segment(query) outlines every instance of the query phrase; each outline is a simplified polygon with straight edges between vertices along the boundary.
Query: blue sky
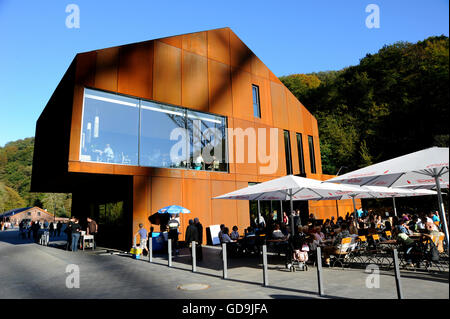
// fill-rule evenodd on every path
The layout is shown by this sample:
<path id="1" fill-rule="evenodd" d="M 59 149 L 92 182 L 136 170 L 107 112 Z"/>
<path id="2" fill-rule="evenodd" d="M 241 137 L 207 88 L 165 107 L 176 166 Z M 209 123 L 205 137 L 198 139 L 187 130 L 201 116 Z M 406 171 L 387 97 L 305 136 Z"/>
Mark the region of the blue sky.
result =
<path id="1" fill-rule="evenodd" d="M 229 26 L 277 76 L 290 74 L 340 69 L 355 64 L 368 53 L 376 53 L 383 45 L 401 41 L 415 42 L 434 35 L 449 34 L 449 0 L 394 0 L 347 0 L 343 1 L 327 0 L 306 1 L 262 0 L 188 0 L 136 0 L 130 1 L 96 0 L 40 1 L 0 0 L 0 147 L 13 140 L 34 136 L 36 121 L 76 53 L 107 47 L 174 35 Z M 72 2 L 80 7 L 80 29 L 68 29 L 65 24 L 67 14 L 64 9 Z M 372 3 L 380 7 L 380 28 L 367 29 L 365 22 L 367 15 L 364 8 Z"/>

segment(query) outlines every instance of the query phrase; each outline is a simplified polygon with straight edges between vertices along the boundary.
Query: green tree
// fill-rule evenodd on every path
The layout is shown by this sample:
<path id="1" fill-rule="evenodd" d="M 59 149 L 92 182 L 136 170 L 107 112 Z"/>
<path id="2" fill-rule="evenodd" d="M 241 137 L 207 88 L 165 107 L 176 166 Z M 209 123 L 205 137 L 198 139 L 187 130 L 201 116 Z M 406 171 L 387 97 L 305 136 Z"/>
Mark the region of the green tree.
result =
<path id="1" fill-rule="evenodd" d="M 12 209 L 26 207 L 25 202 L 17 192 L 13 189 L 5 185 L 3 184 L 5 183 L 0 182 L 0 213 Z"/>
<path id="2" fill-rule="evenodd" d="M 338 167 L 345 166 L 350 170 L 433 146 L 448 146 L 449 142 L 448 122 L 449 80 L 449 40 L 447 36 L 429 37 L 417 43 L 400 42 L 384 46 L 375 54 L 367 54 L 358 65 L 348 67 L 341 70 L 315 73 L 303 76 L 293 75 L 279 78 L 318 120 L 322 158 L 323 173 L 335 174 Z M 313 75 L 321 82 L 317 87 L 306 80 Z"/>

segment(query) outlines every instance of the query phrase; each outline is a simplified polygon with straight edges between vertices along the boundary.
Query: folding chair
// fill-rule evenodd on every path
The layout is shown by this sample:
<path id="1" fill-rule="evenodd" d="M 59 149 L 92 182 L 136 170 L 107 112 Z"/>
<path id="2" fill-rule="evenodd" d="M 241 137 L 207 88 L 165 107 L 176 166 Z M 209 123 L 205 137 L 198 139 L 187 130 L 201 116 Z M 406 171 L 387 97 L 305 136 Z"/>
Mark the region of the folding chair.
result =
<path id="1" fill-rule="evenodd" d="M 364 259 L 368 256 L 367 255 L 368 244 L 366 236 L 363 235 L 358 237 L 356 240 L 356 245 L 355 249 L 351 251 L 348 257 L 349 261 L 349 263 L 355 263 L 362 266 L 362 265 L 366 264 L 366 260 Z"/>
<path id="2" fill-rule="evenodd" d="M 444 266 L 448 268 L 449 268 L 449 254 L 448 256 L 447 251 L 444 247 L 443 243 L 445 239 L 445 235 L 441 235 L 439 238 L 438 243 L 439 245 L 437 246 L 439 251 L 440 259 L 440 263 Z"/>
<path id="3" fill-rule="evenodd" d="M 386 256 L 383 255 L 383 252 L 379 244 L 380 244 L 380 238 L 378 234 L 373 234 L 368 236 L 371 237 L 372 241 L 373 247 L 370 247 L 370 242 L 367 250 L 367 254 L 368 258 L 367 263 L 373 263 L 382 265 L 384 260 L 385 260 Z"/>
<path id="4" fill-rule="evenodd" d="M 347 238 L 342 238 L 339 249 L 336 253 L 332 254 L 335 257 L 333 263 L 332 262 L 332 267 L 334 267 L 336 263 L 340 263 L 342 268 L 343 268 L 345 262 L 348 257 L 349 249 L 351 245 L 352 238 L 350 237 L 345 237 Z"/>

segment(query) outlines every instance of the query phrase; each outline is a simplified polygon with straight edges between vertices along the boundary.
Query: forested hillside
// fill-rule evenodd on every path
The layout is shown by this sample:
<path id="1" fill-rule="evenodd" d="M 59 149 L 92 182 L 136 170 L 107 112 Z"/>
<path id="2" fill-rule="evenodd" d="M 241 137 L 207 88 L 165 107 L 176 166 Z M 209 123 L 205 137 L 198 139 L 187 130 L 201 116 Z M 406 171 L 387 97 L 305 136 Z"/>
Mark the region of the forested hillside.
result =
<path id="1" fill-rule="evenodd" d="M 416 44 L 401 42 L 385 46 L 375 54 L 367 54 L 358 65 L 349 67 L 339 71 L 324 72 L 308 74 L 296 74 L 280 77 L 281 80 L 318 120 L 321 150 L 324 173 L 335 174 L 342 167 L 341 174 L 361 167 L 408 153 L 433 146 L 448 146 L 449 142 L 448 120 L 449 98 L 449 39 L 445 36 L 429 38 Z"/>
<path id="2" fill-rule="evenodd" d="M 29 193 L 31 178 L 32 165 L 34 142 L 34 138 L 27 138 L 8 143 L 4 147 L 0 147 L 0 213 L 9 209 L 27 206 L 38 206 L 45 209 L 45 208 L 52 212 L 56 209 L 56 215 L 70 215 L 71 205 L 71 194 L 39 193 Z"/>

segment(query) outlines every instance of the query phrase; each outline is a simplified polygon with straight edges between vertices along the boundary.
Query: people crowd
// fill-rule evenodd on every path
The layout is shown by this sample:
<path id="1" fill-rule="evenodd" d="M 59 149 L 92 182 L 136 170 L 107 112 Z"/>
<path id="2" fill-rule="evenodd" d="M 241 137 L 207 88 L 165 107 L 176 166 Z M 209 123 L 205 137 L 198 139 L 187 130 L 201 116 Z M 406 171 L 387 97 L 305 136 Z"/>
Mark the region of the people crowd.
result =
<path id="1" fill-rule="evenodd" d="M 287 262 L 294 250 L 304 250 L 306 245 L 310 254 L 315 254 L 317 247 L 321 247 L 325 266 L 329 265 L 331 256 L 338 254 L 342 247 L 343 238 L 351 238 L 350 244 L 354 246 L 359 236 L 366 236 L 369 246 L 375 247 L 373 236 L 377 234 L 380 242 L 394 240 L 408 247 L 412 247 L 415 241 L 410 238 L 418 235 L 443 236 L 441 221 L 437 211 L 433 211 L 418 213 L 403 213 L 398 216 L 389 216 L 393 214 L 364 210 L 360 208 L 356 214 L 348 213 L 344 216 L 332 217 L 324 220 L 318 219 L 312 213 L 303 221 L 300 217 L 300 210 L 296 210 L 289 214 L 284 211 L 280 213 L 273 211 L 266 215 L 250 216 L 250 227 L 240 230 L 237 225 L 229 226 L 222 224 L 217 235 L 220 244 L 226 243 L 230 248 L 230 255 L 249 254 L 259 254 L 263 242 L 271 246 L 277 251 L 286 253 Z M 56 222 L 40 221 L 21 221 L 18 226 L 21 238 L 31 239 L 38 243 L 41 231 L 48 231 L 50 237 L 60 236 L 63 229 L 67 236 L 67 250 L 77 251 L 80 245 L 80 237 L 85 234 L 94 236 L 94 250 L 96 245 L 98 230 L 98 225 L 93 219 L 87 218 L 85 223 L 80 224 L 80 220 L 74 215 L 65 226 L 61 221 Z M 172 242 L 172 248 L 176 256 L 182 246 L 179 241 L 181 223 L 179 214 L 171 214 L 165 222 L 161 224 L 160 237 L 166 251 L 169 238 Z M 196 257 L 199 262 L 203 259 L 203 226 L 197 217 L 189 220 L 185 233 L 185 247 L 191 247 L 194 241 L 196 245 Z M 148 232 L 143 224 L 139 224 L 139 230 L 134 234 L 135 242 L 144 250 L 144 254 L 148 254 L 148 241 L 152 239 L 153 227 Z"/>

